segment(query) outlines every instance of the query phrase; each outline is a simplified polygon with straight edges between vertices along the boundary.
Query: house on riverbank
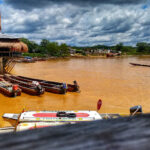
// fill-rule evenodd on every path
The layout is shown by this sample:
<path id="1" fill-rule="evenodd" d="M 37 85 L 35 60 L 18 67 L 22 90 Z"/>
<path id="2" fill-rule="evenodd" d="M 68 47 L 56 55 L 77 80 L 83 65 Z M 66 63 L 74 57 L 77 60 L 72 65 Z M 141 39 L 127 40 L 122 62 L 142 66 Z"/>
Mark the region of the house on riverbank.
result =
<path id="1" fill-rule="evenodd" d="M 21 55 L 22 53 L 27 52 L 28 52 L 28 46 L 22 42 L 21 42 L 19 38 L 14 37 L 0 33 L 0 73 L 2 73 L 2 74 L 6 72 L 8 73 L 12 70 L 15 65 L 14 61 L 14 57 L 17 57 Z"/>

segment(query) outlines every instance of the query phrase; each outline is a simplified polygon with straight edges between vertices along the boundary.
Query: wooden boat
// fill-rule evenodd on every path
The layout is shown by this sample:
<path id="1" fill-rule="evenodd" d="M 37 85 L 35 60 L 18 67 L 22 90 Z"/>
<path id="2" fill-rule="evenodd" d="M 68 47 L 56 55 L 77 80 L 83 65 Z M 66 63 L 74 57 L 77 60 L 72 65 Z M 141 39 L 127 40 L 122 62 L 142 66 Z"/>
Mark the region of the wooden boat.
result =
<path id="1" fill-rule="evenodd" d="M 40 95 L 44 94 L 45 89 L 42 87 L 40 86 L 42 85 L 37 85 L 30 83 L 25 82 L 17 80 L 13 78 L 9 75 L 7 74 L 8 75 L 4 75 L 4 79 L 5 79 L 10 82 L 13 83 L 18 84 L 20 88 L 21 88 L 23 92 L 31 95 Z"/>
<path id="2" fill-rule="evenodd" d="M 23 59 L 22 62 L 25 63 L 35 63 L 35 60 L 31 59 Z"/>
<path id="3" fill-rule="evenodd" d="M 22 95 L 21 94 L 21 90 L 18 85 L 12 84 L 5 81 L 4 79 L 0 78 L 0 92 L 5 95 L 9 97 L 14 97 Z"/>
<path id="4" fill-rule="evenodd" d="M 35 60 L 31 57 L 26 56 L 26 58 L 25 56 L 22 60 L 22 62 L 27 63 L 35 63 Z"/>
<path id="5" fill-rule="evenodd" d="M 41 85 L 62 85 L 63 83 L 51 81 L 42 80 L 33 78 L 25 77 L 21 76 L 17 76 L 24 79 L 30 80 L 34 81 L 32 80 L 40 82 Z M 79 86 L 77 82 L 78 81 L 73 81 L 74 84 L 67 84 L 67 91 L 72 92 L 79 92 L 80 90 L 79 91 Z"/>
<path id="6" fill-rule="evenodd" d="M 49 84 L 44 82 L 40 82 L 36 80 L 32 80 L 28 79 L 18 76 L 10 75 L 12 79 L 13 78 L 14 79 L 23 82 L 21 81 L 25 82 L 30 83 L 34 81 L 36 81 L 40 83 L 41 86 L 42 84 L 42 86 L 45 90 L 45 91 L 57 94 L 65 94 L 67 92 L 66 85 L 65 83 L 59 84 L 55 85 L 57 84 Z"/>
<path id="7" fill-rule="evenodd" d="M 150 65 L 143 64 L 133 63 L 129 63 L 132 65 L 137 66 L 150 67 Z"/>
<path id="8" fill-rule="evenodd" d="M 107 52 L 106 57 L 110 57 L 121 56 L 121 54 L 119 53 L 108 53 Z"/>
<path id="9" fill-rule="evenodd" d="M 34 57 L 33 60 L 36 61 L 46 61 L 47 59 L 46 58 L 42 58 Z"/>
<path id="10" fill-rule="evenodd" d="M 48 88 L 54 86 L 60 87 L 58 86 L 60 86 L 65 88 L 65 84 L 64 86 L 65 83 L 63 83 L 51 81 L 42 80 L 33 78 L 26 77 L 20 76 L 13 76 L 16 78 L 20 80 L 27 81 L 27 82 L 32 81 L 37 81 L 47 90 L 45 91 L 49 91 Z M 72 92 L 79 92 L 80 90 L 79 91 L 79 86 L 77 82 L 78 81 L 73 81 L 74 84 L 67 84 L 67 91 Z M 63 92 L 62 94 L 64 94 Z"/>

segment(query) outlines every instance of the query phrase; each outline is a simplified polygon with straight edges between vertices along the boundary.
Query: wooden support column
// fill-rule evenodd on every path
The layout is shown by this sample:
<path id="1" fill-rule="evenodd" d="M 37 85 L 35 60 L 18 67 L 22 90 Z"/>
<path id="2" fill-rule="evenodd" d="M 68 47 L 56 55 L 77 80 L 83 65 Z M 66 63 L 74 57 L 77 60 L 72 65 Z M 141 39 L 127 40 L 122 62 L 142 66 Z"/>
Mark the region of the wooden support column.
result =
<path id="1" fill-rule="evenodd" d="M 3 63 L 3 59 L 4 58 L 0 57 L 0 74 L 3 74 L 4 72 Z"/>

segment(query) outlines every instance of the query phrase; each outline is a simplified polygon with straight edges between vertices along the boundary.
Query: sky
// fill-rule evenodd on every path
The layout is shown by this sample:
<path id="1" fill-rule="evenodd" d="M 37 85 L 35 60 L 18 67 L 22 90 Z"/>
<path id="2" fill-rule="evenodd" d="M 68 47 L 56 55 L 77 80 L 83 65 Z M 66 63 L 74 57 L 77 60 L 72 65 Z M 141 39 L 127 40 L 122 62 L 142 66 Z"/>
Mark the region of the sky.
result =
<path id="1" fill-rule="evenodd" d="M 60 43 L 66 43 L 72 46 L 81 46 L 106 45 L 115 45 L 121 42 L 125 45 L 130 45 L 135 46 L 137 42 L 146 42 L 150 43 L 150 0 L 0 0 L 0 6 L 2 17 L 2 33 L 27 38 L 36 42 L 40 43 L 41 39 L 46 39 Z"/>

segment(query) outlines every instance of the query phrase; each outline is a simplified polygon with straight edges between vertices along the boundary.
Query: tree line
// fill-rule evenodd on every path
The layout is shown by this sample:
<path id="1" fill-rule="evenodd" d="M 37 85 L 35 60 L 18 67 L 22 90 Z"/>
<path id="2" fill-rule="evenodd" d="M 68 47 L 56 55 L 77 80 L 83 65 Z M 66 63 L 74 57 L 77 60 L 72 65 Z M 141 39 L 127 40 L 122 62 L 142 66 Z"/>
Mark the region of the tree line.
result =
<path id="1" fill-rule="evenodd" d="M 143 54 L 150 54 L 150 43 L 142 42 L 138 42 L 135 47 L 131 46 L 124 46 L 123 43 L 120 43 L 118 44 L 114 47 L 112 48 L 117 50 L 115 51 L 122 51 L 123 53 L 132 54 L 140 54 L 138 55 Z"/>
<path id="2" fill-rule="evenodd" d="M 100 49 L 107 50 L 109 50 L 107 49 L 112 50 L 117 52 L 120 51 L 124 54 L 135 55 L 150 54 L 150 43 L 143 42 L 139 42 L 135 45 L 137 46 L 126 46 L 122 44 L 124 43 L 119 43 L 114 46 L 100 45 L 98 45 L 90 47 L 73 47 L 79 52 L 81 51 L 82 54 L 84 52 L 92 49 L 93 50 Z"/>
<path id="3" fill-rule="evenodd" d="M 39 43 L 41 44 L 37 44 L 36 42 L 28 40 L 29 39 L 22 38 L 21 41 L 25 43 L 26 44 L 27 44 L 29 51 L 29 53 L 39 53 L 44 55 L 44 54 L 49 56 L 60 57 L 65 57 L 70 55 L 69 49 L 67 45 L 65 43 L 61 44 L 59 44 L 56 42 L 50 42 L 49 40 L 45 39 L 44 39 Z"/>
<path id="4" fill-rule="evenodd" d="M 90 47 L 75 47 L 77 46 L 72 47 L 67 45 L 68 44 L 62 43 L 64 44 L 59 44 L 56 42 L 50 42 L 49 40 L 45 39 L 43 39 L 38 45 L 36 42 L 28 40 L 29 39 L 22 38 L 21 41 L 27 44 L 29 49 L 29 53 L 33 53 L 32 54 L 36 53 L 41 55 L 45 55 L 57 57 L 65 57 L 70 56 L 70 52 L 69 47 L 73 48 L 76 52 L 77 53 L 79 53 L 83 55 L 86 55 L 86 51 L 92 49 L 94 50 L 99 49 L 107 49 L 112 50 L 117 52 L 120 51 L 124 54 L 131 55 L 135 55 L 150 54 L 150 43 L 143 42 L 139 42 L 135 45 L 137 46 L 126 46 L 122 44 L 124 43 L 119 43 L 114 46 L 98 45 Z"/>

